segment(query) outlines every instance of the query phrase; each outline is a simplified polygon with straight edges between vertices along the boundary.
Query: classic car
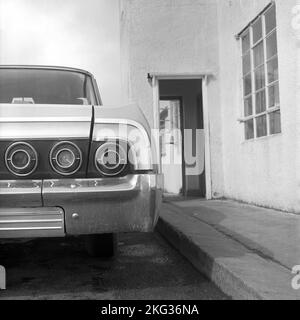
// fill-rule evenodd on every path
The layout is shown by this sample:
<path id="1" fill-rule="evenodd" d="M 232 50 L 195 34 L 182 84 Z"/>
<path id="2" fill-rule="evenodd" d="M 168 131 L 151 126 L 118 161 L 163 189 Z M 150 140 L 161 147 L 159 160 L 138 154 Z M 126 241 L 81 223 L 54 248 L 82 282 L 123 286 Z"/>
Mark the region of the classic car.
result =
<path id="1" fill-rule="evenodd" d="M 157 157 L 155 147 L 151 141 L 151 134 L 149 124 L 140 110 L 136 105 L 117 107 L 103 107 L 94 76 L 86 71 L 73 68 L 38 66 L 0 66 L 0 239 L 81 236 L 85 239 L 87 249 L 90 254 L 97 256 L 112 256 L 116 248 L 115 234 L 123 232 L 151 232 L 157 223 L 162 194 L 162 177 L 154 160 Z"/>

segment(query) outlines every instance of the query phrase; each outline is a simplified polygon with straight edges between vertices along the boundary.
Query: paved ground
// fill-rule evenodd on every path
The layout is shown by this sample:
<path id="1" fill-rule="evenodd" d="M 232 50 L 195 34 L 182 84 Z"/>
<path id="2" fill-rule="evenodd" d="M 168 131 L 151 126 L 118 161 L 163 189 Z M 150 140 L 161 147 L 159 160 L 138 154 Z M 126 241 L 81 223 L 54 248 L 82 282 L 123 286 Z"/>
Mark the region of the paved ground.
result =
<path id="1" fill-rule="evenodd" d="M 261 208 L 232 201 L 220 201 L 187 200 L 170 203 L 164 203 L 158 229 L 178 250 L 181 254 L 188 258 L 199 271 L 213 281 L 226 293 L 236 299 L 300 299 L 299 278 L 295 273 L 299 270 L 300 260 L 300 251 L 299 247 L 300 233 L 300 216 L 268 209 Z M 295 265 L 297 269 L 291 272 Z"/>
<path id="2" fill-rule="evenodd" d="M 186 201 L 176 202 L 176 205 L 181 209 L 181 213 L 187 213 L 196 219 L 212 226 L 221 232 L 229 236 L 265 257 L 281 265 L 290 270 L 296 265 L 300 265 L 300 249 L 299 245 L 300 239 L 300 215 L 272 210 L 227 200 L 228 201 L 210 201 L 192 200 Z"/>
<path id="3" fill-rule="evenodd" d="M 0 293 L 0 299 L 195 299 L 199 300 L 214 299 L 228 299 L 214 285 L 201 275 L 179 254 L 164 241 L 157 233 L 149 234 L 119 235 L 119 254 L 113 262 L 89 257 L 85 252 L 82 244 L 78 239 L 66 240 L 56 239 L 36 240 L 25 243 L 0 245 L 0 263 L 7 268 L 7 290 Z"/>

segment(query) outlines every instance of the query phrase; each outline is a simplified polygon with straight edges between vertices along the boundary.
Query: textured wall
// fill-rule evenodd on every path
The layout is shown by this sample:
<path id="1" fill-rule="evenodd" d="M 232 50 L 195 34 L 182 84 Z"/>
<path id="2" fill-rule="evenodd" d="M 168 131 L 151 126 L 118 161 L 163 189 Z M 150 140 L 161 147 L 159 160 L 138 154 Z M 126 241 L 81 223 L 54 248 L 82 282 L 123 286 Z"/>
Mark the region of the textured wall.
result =
<path id="1" fill-rule="evenodd" d="M 277 0 L 278 45 L 280 93 L 282 120 L 282 134 L 264 138 L 254 141 L 244 142 L 244 127 L 237 120 L 242 113 L 241 53 L 239 43 L 234 36 L 244 28 L 270 1 L 266 0 L 154 0 L 121 0 L 121 63 L 124 100 L 137 100 L 149 119 L 153 120 L 153 105 L 152 88 L 146 80 L 147 72 L 176 73 L 197 73 L 213 71 L 215 76 L 208 81 L 208 105 L 210 117 L 212 184 L 213 196 L 218 197 L 223 196 L 259 205 L 297 212 L 300 211 L 299 194 L 300 180 L 299 165 L 300 137 L 299 128 L 300 118 L 296 100 L 297 67 L 300 63 L 297 59 L 297 42 L 295 31 L 292 27 L 292 8 L 297 4 L 296 0 Z"/>
<path id="2" fill-rule="evenodd" d="M 137 101 L 151 123 L 153 123 L 153 94 L 151 86 L 147 80 L 147 73 L 151 72 L 174 73 L 205 73 L 209 72 L 218 73 L 218 37 L 217 8 L 215 0 L 151 0 L 120 0 L 121 31 L 121 65 L 124 102 L 131 101 Z M 222 163 L 219 159 L 222 155 L 221 128 L 221 118 L 218 83 L 215 78 L 210 80 L 209 89 L 209 103 L 210 113 L 214 120 L 211 126 L 216 133 L 212 135 L 211 148 L 213 154 L 218 154 L 218 159 L 213 157 L 212 162 L 213 189 L 218 194 L 223 195 L 223 180 Z"/>
<path id="3" fill-rule="evenodd" d="M 280 94 L 282 121 L 282 134 L 263 138 L 253 141 L 244 142 L 244 127 L 236 120 L 242 115 L 242 100 L 240 50 L 239 43 L 233 36 L 243 29 L 270 1 L 259 1 L 247 0 L 239 1 L 219 0 L 219 8 L 220 70 L 219 77 L 221 92 L 222 123 L 224 179 L 224 196 L 260 205 L 286 210 L 299 211 L 300 207 L 297 198 L 297 174 L 299 167 L 299 161 L 297 161 L 297 129 L 296 122 L 298 111 L 296 100 L 296 44 L 294 32 L 291 26 L 291 11 L 296 2 L 292 0 L 276 0 L 277 7 L 278 43 Z"/>

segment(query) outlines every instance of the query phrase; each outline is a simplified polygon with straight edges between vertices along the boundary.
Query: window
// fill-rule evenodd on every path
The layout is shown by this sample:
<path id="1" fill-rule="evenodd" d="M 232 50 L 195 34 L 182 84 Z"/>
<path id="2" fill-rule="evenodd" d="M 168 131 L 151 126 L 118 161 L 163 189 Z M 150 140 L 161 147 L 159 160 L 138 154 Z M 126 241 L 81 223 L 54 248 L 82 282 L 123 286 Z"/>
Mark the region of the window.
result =
<path id="1" fill-rule="evenodd" d="M 281 132 L 281 122 L 279 92 L 278 62 L 277 43 L 276 12 L 275 4 L 272 4 L 260 15 L 250 25 L 241 35 L 242 57 L 243 81 L 243 89 L 244 115 L 245 139 L 248 140 L 266 136 L 276 134 Z"/>
<path id="2" fill-rule="evenodd" d="M 96 99 L 91 78 L 87 75 L 83 73 L 73 71 L 50 69 L 40 69 L 36 68 L 32 69 L 28 68 L 0 68 L 0 103 L 17 103 L 18 100 L 25 98 L 33 103 L 40 104 L 64 104 L 68 105 L 72 104 L 76 105 L 91 104 L 96 104 Z"/>

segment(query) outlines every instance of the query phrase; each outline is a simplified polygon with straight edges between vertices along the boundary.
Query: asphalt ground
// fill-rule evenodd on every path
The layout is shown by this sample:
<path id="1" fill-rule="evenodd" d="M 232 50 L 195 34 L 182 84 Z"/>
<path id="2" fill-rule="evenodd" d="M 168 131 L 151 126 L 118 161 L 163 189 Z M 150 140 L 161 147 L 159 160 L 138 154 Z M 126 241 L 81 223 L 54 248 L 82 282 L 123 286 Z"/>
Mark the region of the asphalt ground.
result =
<path id="1" fill-rule="evenodd" d="M 7 278 L 7 290 L 0 291 L 0 299 L 57 299 L 61 300 L 68 299 L 81 299 L 118 300 L 145 299 L 164 300 L 222 300 L 229 299 L 217 287 L 204 277 L 183 257 L 174 249 L 157 233 L 147 234 L 122 234 L 118 236 L 118 254 L 113 260 L 107 260 L 91 257 L 85 252 L 83 243 L 80 238 L 60 239 L 38 239 L 27 241 L 21 241 L 17 243 L 0 243 L 0 264 L 6 268 Z"/>

